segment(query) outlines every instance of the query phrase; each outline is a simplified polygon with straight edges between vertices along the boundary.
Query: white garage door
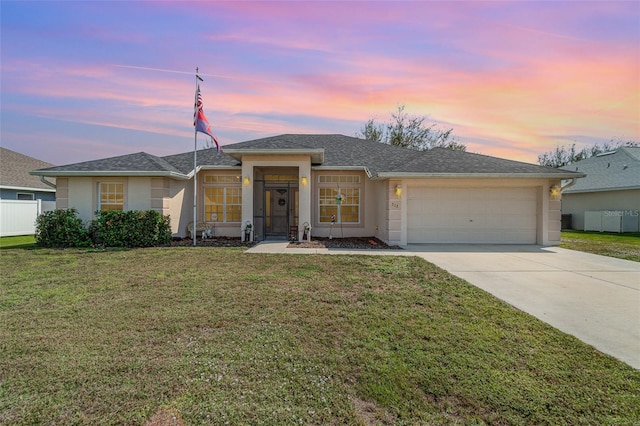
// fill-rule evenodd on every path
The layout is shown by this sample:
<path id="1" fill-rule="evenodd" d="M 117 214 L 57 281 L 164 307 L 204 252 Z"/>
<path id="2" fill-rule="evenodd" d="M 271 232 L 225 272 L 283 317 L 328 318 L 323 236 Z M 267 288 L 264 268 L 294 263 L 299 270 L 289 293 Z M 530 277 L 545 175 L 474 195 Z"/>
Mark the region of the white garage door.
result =
<path id="1" fill-rule="evenodd" d="M 536 188 L 431 188 L 409 187 L 407 191 L 407 243 L 489 243 L 536 244 L 536 204 Z"/>

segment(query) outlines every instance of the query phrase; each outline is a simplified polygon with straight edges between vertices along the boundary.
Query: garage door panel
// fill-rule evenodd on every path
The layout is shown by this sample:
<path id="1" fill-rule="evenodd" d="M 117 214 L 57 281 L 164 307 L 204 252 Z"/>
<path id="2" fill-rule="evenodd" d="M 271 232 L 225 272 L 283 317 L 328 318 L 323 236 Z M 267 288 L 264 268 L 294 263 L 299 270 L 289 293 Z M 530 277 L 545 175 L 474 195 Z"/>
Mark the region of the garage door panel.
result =
<path id="1" fill-rule="evenodd" d="M 407 238 L 410 243 L 536 243 L 537 205 L 535 188 L 427 188 L 409 187 L 407 205 Z"/>

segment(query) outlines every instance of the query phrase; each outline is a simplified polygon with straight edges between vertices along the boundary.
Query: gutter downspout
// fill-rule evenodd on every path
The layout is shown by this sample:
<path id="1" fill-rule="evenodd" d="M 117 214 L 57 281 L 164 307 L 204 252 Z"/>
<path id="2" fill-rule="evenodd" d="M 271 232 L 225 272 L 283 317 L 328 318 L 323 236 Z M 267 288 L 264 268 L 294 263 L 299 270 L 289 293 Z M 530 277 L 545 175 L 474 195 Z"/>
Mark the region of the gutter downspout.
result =
<path id="1" fill-rule="evenodd" d="M 561 186 L 560 190 L 560 194 L 561 193 L 565 190 L 573 186 L 577 182 L 577 178 L 573 178 L 570 180 L 572 181 L 567 184 L 563 186 Z"/>
<path id="2" fill-rule="evenodd" d="M 43 175 L 40 175 L 39 178 L 40 181 L 45 184 L 53 188 L 53 189 L 57 189 L 57 186 L 51 182 L 47 181 Z"/>

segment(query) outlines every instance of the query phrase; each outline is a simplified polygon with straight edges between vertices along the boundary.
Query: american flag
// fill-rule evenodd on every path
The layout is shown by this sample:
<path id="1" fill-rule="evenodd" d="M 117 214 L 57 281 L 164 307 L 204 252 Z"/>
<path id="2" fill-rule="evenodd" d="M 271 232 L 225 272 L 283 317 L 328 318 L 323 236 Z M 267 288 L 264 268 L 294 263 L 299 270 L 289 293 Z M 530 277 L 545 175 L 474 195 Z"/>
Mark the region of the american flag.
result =
<path id="1" fill-rule="evenodd" d="M 216 136 L 213 132 L 210 124 L 203 111 L 203 103 L 199 85 L 198 84 L 196 91 L 196 102 L 194 106 L 194 124 L 196 132 L 200 132 L 206 134 L 211 137 L 216 146 L 217 151 L 220 151 L 220 146 Z"/>

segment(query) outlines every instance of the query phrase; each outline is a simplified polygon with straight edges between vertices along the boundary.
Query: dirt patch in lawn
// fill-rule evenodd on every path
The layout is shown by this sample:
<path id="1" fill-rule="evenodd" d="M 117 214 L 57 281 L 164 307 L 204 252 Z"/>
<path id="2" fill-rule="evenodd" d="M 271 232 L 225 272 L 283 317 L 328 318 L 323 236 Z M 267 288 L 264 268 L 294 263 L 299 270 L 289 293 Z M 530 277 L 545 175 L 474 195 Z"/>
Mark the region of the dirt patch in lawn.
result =
<path id="1" fill-rule="evenodd" d="M 145 426 L 183 426 L 186 425 L 178 413 L 172 410 L 158 410 L 145 424 Z"/>

